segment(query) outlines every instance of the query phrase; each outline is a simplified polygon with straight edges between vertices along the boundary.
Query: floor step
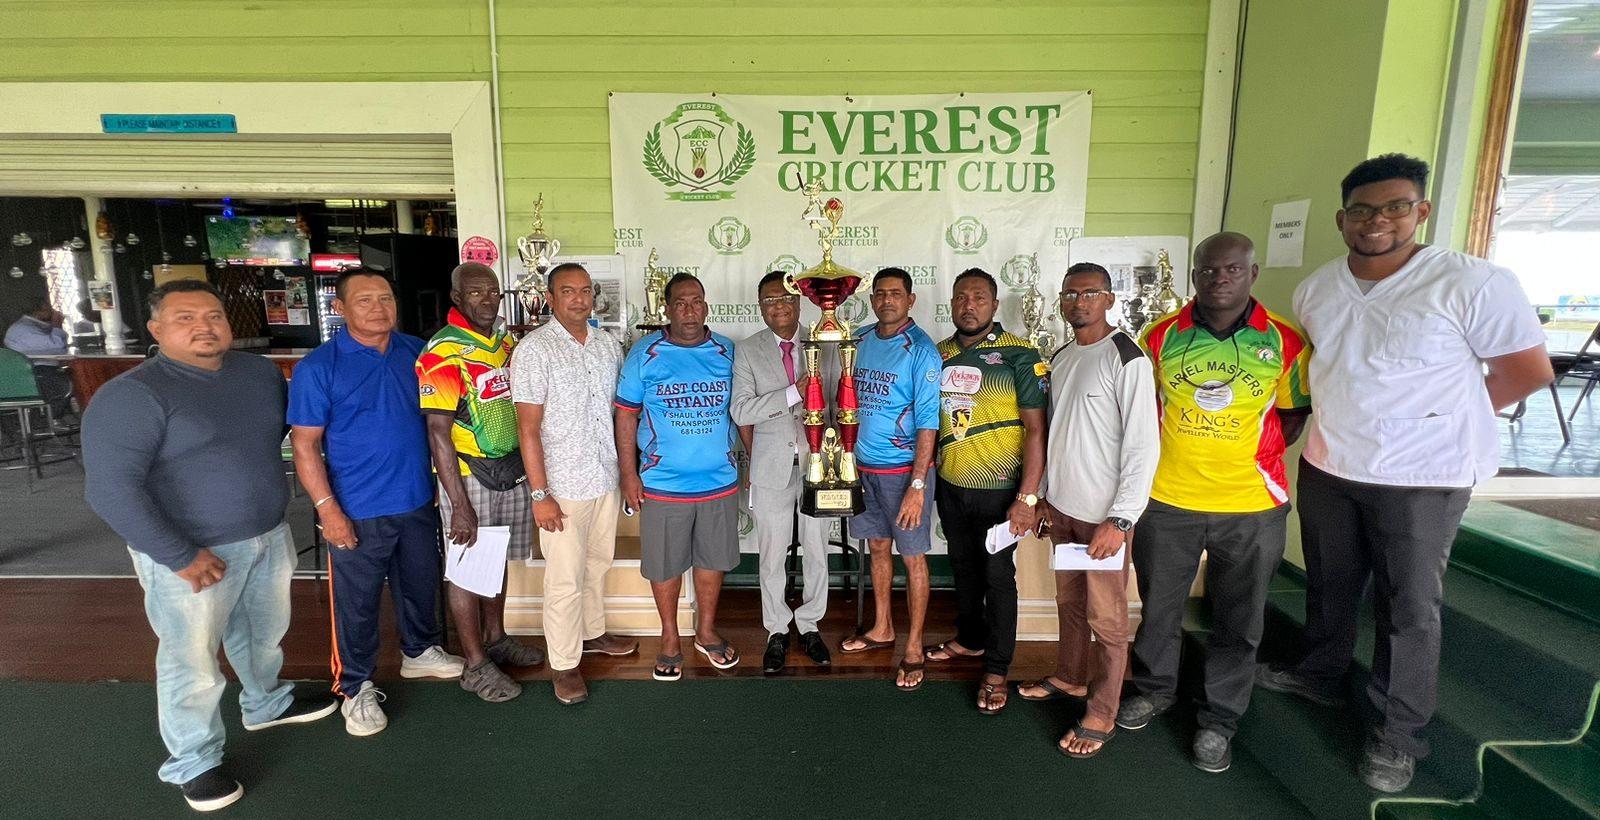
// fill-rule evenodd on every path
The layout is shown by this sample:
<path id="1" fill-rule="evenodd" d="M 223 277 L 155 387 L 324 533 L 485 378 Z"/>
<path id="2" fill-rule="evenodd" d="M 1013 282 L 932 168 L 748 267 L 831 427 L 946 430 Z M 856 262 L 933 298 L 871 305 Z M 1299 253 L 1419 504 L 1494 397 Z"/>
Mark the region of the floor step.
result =
<path id="1" fill-rule="evenodd" d="M 1530 745 L 1514 744 L 1495 744 L 1484 751 L 1484 793 L 1481 802 L 1487 809 L 1507 812 L 1510 816 L 1535 817 L 1545 820 L 1595 820 L 1600 817 L 1600 752 L 1584 743 Z"/>
<path id="2" fill-rule="evenodd" d="M 1600 531 L 1490 501 L 1475 501 L 1469 507 L 1452 550 L 1452 563 L 1543 603 L 1600 625 Z"/>

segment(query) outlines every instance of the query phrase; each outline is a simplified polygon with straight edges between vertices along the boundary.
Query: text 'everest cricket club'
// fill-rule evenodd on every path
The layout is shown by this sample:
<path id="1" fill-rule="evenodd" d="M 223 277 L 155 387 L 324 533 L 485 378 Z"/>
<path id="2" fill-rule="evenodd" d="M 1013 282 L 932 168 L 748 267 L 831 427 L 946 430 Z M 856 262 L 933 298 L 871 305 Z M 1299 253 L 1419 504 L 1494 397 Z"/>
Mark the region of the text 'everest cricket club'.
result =
<path id="1" fill-rule="evenodd" d="M 1063 111 L 1060 103 L 848 111 L 822 110 L 779 110 L 777 183 L 782 191 L 796 191 L 804 181 L 816 180 L 829 191 L 936 192 L 950 189 L 991 193 L 1050 193 L 1058 187 L 1054 162 L 1028 157 L 1049 157 L 1048 133 Z M 752 130 L 728 114 L 718 102 L 684 102 L 645 134 L 642 153 L 643 168 L 665 188 L 668 200 L 705 201 L 733 199 L 736 185 L 756 164 L 758 146 Z M 967 154 L 1005 159 L 963 159 Z"/>

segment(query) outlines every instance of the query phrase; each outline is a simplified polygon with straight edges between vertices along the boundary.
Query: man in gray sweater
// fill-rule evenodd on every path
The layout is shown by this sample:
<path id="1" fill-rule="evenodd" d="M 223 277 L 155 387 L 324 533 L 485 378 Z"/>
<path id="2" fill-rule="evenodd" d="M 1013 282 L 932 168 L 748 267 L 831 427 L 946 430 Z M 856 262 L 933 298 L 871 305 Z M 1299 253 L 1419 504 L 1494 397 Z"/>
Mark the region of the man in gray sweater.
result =
<path id="1" fill-rule="evenodd" d="M 218 292 L 204 281 L 178 280 L 154 289 L 148 328 L 160 346 L 160 354 L 108 383 L 96 393 L 82 423 L 87 502 L 127 543 L 145 596 L 146 613 L 159 642 L 156 657 L 158 713 L 161 734 L 170 756 L 158 771 L 161 780 L 180 785 L 189 805 L 200 812 L 223 808 L 243 796 L 243 786 L 222 772 L 224 732 L 219 705 L 226 681 L 216 655 L 221 644 L 240 680 L 243 722 L 247 731 L 312 721 L 331 714 L 337 706 L 331 698 L 298 699 L 291 683 L 277 677 L 284 661 L 280 642 L 290 623 L 289 583 L 296 555 L 284 513 L 288 495 L 281 458 L 286 394 L 285 381 L 275 365 L 262 357 L 230 351 L 232 335 Z"/>

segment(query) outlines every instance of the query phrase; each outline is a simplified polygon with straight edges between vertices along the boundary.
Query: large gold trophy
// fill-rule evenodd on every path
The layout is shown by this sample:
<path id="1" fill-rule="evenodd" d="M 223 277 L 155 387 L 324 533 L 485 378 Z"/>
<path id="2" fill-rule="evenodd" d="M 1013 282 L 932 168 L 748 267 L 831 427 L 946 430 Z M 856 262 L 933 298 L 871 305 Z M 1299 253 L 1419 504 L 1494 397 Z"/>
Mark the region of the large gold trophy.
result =
<path id="1" fill-rule="evenodd" d="M 804 295 L 821 309 L 821 317 L 811 325 L 807 339 L 802 342 L 807 383 L 802 399 L 804 429 L 808 447 L 801 512 L 812 517 L 847 517 L 864 511 L 863 491 L 853 452 L 859 428 L 857 397 L 853 374 L 857 346 L 849 324 L 837 316 L 837 308 L 858 289 L 863 275 L 837 264 L 833 258 L 833 240 L 837 237 L 844 208 L 837 196 L 823 201 L 820 182 L 814 180 L 803 188 L 809 202 L 801 217 L 818 232 L 823 261 L 784 282 L 792 292 Z M 822 345 L 838 343 L 841 372 L 835 399 L 834 425 L 829 426 L 821 370 Z"/>
<path id="2" fill-rule="evenodd" d="M 660 330 L 668 325 L 665 301 L 665 287 L 671 277 L 669 273 L 658 266 L 659 256 L 656 248 L 652 248 L 646 263 L 644 289 L 645 303 L 640 322 L 635 325 L 636 329 L 646 331 Z"/>

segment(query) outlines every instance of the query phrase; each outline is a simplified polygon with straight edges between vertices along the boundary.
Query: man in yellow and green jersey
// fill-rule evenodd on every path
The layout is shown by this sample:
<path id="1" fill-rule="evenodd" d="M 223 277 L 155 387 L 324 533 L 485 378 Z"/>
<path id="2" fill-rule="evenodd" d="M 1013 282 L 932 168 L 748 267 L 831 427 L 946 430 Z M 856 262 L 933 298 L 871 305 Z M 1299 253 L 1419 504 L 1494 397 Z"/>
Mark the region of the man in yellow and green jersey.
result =
<path id="1" fill-rule="evenodd" d="M 416 362 L 421 406 L 426 422 L 432 458 L 439 485 L 439 505 L 445 533 L 451 543 L 472 546 L 479 526 L 509 527 L 508 561 L 529 559 L 533 534 L 532 502 L 518 445 L 516 413 L 510 387 L 509 364 L 514 342 L 497 315 L 503 297 L 494 270 L 477 263 L 463 263 L 452 272 L 452 302 L 447 325 L 431 338 Z M 519 695 L 522 687 L 502 669 L 542 664 L 543 652 L 512 639 L 504 630 L 504 592 L 491 598 L 481 597 L 452 583 L 448 588 L 450 606 L 462 643 L 466 667 L 460 685 L 488 702 L 503 702 Z"/>
<path id="2" fill-rule="evenodd" d="M 1147 512 L 1139 521 L 1132 549 L 1143 613 L 1132 651 L 1133 682 L 1138 694 L 1123 700 L 1116 723 L 1124 729 L 1140 729 L 1176 702 L 1184 606 L 1203 550 L 1208 554 L 1206 585 L 1214 616 L 1204 666 L 1204 690 L 1192 752 L 1192 763 L 1207 772 L 1224 772 L 1231 763 L 1231 738 L 1249 702 L 1263 622 L 1266 588 L 1282 557 L 1289 501 L 1283 451 L 1299 434 L 1311 409 L 1304 369 L 1310 350 L 1299 330 L 1250 296 L 1258 273 L 1252 241 L 1240 234 L 1221 232 L 1196 246 L 1193 271 L 1194 301 L 1145 327 L 1140 339 L 1154 365 L 1160 416 L 1160 455 Z"/>

